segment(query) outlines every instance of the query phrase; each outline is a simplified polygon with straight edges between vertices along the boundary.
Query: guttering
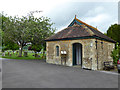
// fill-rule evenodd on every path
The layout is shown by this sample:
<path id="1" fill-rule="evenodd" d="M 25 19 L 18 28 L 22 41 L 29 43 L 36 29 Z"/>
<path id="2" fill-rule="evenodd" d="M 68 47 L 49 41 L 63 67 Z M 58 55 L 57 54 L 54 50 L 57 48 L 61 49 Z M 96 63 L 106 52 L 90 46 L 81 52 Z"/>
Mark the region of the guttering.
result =
<path id="1" fill-rule="evenodd" d="M 114 41 L 110 40 L 99 37 L 95 35 L 91 36 L 79 37 L 67 38 L 55 39 L 49 39 L 44 41 L 54 41 L 67 40 L 71 40 L 84 39 L 95 39 L 102 40 L 114 43 L 117 43 Z"/>

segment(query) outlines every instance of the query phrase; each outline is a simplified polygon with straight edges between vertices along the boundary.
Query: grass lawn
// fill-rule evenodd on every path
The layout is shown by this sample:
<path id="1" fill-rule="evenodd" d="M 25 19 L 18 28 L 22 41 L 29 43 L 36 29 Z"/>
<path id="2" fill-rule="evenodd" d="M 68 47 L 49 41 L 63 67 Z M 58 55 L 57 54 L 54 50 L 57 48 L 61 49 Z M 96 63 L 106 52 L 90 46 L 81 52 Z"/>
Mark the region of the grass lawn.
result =
<path id="1" fill-rule="evenodd" d="M 26 60 L 33 59 L 45 59 L 43 58 L 42 58 L 42 54 L 38 53 L 40 54 L 37 54 L 41 56 L 39 57 L 32 56 L 34 55 L 34 53 L 30 53 L 29 51 L 27 56 L 26 58 L 23 54 L 22 57 L 18 57 L 18 54 L 14 53 L 15 54 L 11 53 L 11 57 L 9 54 L 8 56 L 8 52 L 6 52 L 4 57 L 3 55 L 2 58 L 15 59 L 28 59 Z"/>

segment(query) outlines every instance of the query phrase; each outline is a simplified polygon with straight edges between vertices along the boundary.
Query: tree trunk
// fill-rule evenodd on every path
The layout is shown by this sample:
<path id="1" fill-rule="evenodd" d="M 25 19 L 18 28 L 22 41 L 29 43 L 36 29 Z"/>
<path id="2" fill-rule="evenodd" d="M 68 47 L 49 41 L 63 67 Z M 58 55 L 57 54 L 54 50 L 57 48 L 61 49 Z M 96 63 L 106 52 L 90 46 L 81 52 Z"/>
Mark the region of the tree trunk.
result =
<path id="1" fill-rule="evenodd" d="M 14 49 L 13 51 L 13 56 L 14 54 Z"/>
<path id="2" fill-rule="evenodd" d="M 9 50 L 8 52 L 8 57 L 9 55 Z"/>
<path id="3" fill-rule="evenodd" d="M 19 57 L 22 57 L 22 53 L 23 47 L 20 47 L 19 50 Z"/>
<path id="4" fill-rule="evenodd" d="M 35 51 L 35 57 L 37 57 L 37 51 Z"/>

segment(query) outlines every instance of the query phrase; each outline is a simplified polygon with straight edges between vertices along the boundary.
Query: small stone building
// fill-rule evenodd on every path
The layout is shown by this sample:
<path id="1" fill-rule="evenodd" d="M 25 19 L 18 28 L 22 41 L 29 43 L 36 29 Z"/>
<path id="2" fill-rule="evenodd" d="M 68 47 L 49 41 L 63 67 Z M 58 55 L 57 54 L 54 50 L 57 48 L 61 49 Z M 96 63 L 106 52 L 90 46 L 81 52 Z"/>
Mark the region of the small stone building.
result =
<path id="1" fill-rule="evenodd" d="M 103 62 L 108 61 L 113 61 L 112 57 L 110 56 L 113 49 L 115 45 L 115 41 L 105 35 L 98 30 L 98 29 L 91 26 L 83 22 L 75 17 L 74 19 L 67 28 L 64 29 L 52 36 L 46 39 L 46 51 L 47 49 L 46 58 L 46 62 L 49 63 L 62 65 L 71 66 L 78 65 L 82 67 L 80 68 L 84 68 L 94 70 L 98 70 L 103 69 Z"/>

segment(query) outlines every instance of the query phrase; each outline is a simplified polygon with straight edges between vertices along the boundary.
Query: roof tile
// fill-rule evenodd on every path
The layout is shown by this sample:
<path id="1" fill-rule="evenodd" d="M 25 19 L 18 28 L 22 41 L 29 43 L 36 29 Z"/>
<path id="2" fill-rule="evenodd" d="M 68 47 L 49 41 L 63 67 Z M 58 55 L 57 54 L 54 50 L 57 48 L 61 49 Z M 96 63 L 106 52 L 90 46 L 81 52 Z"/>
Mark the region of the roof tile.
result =
<path id="1" fill-rule="evenodd" d="M 75 18 L 71 24 L 66 28 L 60 31 L 47 39 L 46 40 L 46 41 L 53 40 L 58 40 L 65 39 L 74 38 L 83 37 L 92 36 L 96 36 L 103 39 L 113 42 L 115 42 L 115 41 L 105 35 L 98 30 L 98 29 L 91 26 L 83 22 L 76 18 Z M 77 22 L 74 21 L 77 20 Z"/>

